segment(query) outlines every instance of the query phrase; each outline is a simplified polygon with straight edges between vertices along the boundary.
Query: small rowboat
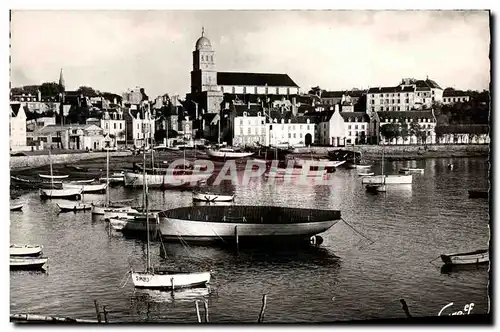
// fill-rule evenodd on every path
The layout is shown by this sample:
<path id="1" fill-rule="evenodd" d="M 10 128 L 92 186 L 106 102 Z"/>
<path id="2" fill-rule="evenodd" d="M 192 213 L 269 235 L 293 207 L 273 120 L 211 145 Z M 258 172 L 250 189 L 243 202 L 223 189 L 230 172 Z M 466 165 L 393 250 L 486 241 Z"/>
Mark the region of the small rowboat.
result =
<path id="1" fill-rule="evenodd" d="M 80 203 L 73 203 L 67 202 L 69 203 L 56 203 L 56 204 L 62 212 L 64 212 L 75 211 L 73 212 L 80 211 L 91 210 L 92 208 L 92 204 Z"/>
<path id="2" fill-rule="evenodd" d="M 84 184 L 86 185 L 81 184 L 65 183 L 63 185 L 63 189 L 79 189 L 84 193 L 90 193 L 101 192 L 106 190 L 106 183 L 98 184 Z"/>
<path id="3" fill-rule="evenodd" d="M 131 272 L 132 280 L 136 288 L 163 289 L 173 289 L 190 287 L 203 286 L 210 282 L 211 272 L 179 272 L 173 271 L 169 272 L 165 271 L 146 272 L 142 271 L 140 272 Z"/>
<path id="4" fill-rule="evenodd" d="M 10 211 L 21 211 L 23 207 L 23 204 L 21 203 L 19 204 L 11 205 L 10 207 Z"/>
<path id="5" fill-rule="evenodd" d="M 235 196 L 233 195 L 222 195 L 213 193 L 193 192 L 193 201 L 215 202 L 226 202 L 233 201 Z"/>
<path id="6" fill-rule="evenodd" d="M 21 257 L 10 257 L 10 269 L 13 270 L 35 270 L 40 269 L 48 262 L 48 258 L 44 257 L 35 258 Z"/>
<path id="7" fill-rule="evenodd" d="M 88 180 L 75 180 L 70 182 L 70 184 L 78 184 L 91 183 L 95 181 L 95 179 L 92 179 Z"/>
<path id="8" fill-rule="evenodd" d="M 418 173 L 423 174 L 425 170 L 426 169 L 420 168 L 401 168 L 400 170 L 400 174 L 401 172 Z"/>
<path id="9" fill-rule="evenodd" d="M 62 182 L 58 181 L 59 182 L 45 182 L 42 180 L 34 180 L 24 179 L 19 177 L 11 176 L 11 183 L 17 187 L 33 189 L 33 188 L 37 188 L 58 189 L 62 188 Z"/>
<path id="10" fill-rule="evenodd" d="M 69 199 L 80 200 L 82 192 L 81 188 L 73 188 L 69 189 L 39 189 L 40 196 L 42 199 L 51 198 L 64 198 Z"/>
<path id="11" fill-rule="evenodd" d="M 440 256 L 445 265 L 455 265 L 478 264 L 485 264 L 489 262 L 489 250 L 485 249 L 481 250 L 477 250 L 472 252 L 463 253 L 443 254 Z"/>
<path id="12" fill-rule="evenodd" d="M 38 174 L 40 178 L 51 179 L 64 179 L 69 177 L 69 175 L 52 175 Z"/>
<path id="13" fill-rule="evenodd" d="M 374 172 L 358 172 L 358 176 L 373 176 L 374 174 Z"/>
<path id="14" fill-rule="evenodd" d="M 9 249 L 10 253 L 10 256 L 37 256 L 41 254 L 43 249 L 43 245 L 20 245 L 12 244 Z"/>

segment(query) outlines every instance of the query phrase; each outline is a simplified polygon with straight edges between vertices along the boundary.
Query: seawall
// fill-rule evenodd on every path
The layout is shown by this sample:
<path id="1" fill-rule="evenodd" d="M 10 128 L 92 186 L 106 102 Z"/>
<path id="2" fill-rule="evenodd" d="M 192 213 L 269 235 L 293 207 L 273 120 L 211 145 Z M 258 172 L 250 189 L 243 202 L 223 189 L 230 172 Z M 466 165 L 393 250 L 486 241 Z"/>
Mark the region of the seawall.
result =
<path id="1" fill-rule="evenodd" d="M 354 147 L 322 147 L 300 148 L 295 148 L 294 153 L 303 154 L 327 155 L 329 151 L 341 149 L 348 150 L 353 150 L 357 152 L 361 152 L 363 158 L 371 159 L 380 158 L 384 150 L 384 155 L 390 159 L 418 158 L 463 157 L 488 156 L 490 149 L 490 144 L 434 144 L 425 146 L 421 145 L 358 145 Z"/>
<path id="2" fill-rule="evenodd" d="M 83 153 L 61 154 L 55 154 L 51 155 L 49 160 L 49 155 L 18 156 L 10 156 L 10 169 L 34 168 L 42 166 L 49 165 L 51 159 L 53 164 L 70 163 L 76 166 L 75 162 L 82 160 L 96 159 L 106 157 L 106 152 L 91 152 L 89 153 L 85 152 Z M 123 152 L 109 152 L 110 157 L 114 157 L 127 156 L 133 154 L 129 151 Z"/>

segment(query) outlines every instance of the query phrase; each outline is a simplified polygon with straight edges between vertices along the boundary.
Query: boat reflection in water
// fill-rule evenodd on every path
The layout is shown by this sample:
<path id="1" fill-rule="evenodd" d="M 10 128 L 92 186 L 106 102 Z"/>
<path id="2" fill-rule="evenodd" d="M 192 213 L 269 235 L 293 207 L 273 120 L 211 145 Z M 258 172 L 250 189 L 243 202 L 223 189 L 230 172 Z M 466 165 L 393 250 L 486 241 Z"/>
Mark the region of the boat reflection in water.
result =
<path id="1" fill-rule="evenodd" d="M 489 264 L 484 264 L 456 265 L 451 265 L 443 264 L 440 270 L 442 275 L 443 274 L 449 274 L 463 272 L 471 272 L 475 273 L 480 271 L 487 272 L 489 269 Z"/>
<path id="2" fill-rule="evenodd" d="M 134 292 L 133 299 L 139 302 L 148 303 L 163 303 L 186 302 L 193 302 L 197 300 L 203 300 L 208 298 L 211 293 L 211 290 L 209 286 L 200 288 L 180 289 L 173 292 L 166 290 L 165 291 L 161 290 L 146 289 L 136 288 Z"/>

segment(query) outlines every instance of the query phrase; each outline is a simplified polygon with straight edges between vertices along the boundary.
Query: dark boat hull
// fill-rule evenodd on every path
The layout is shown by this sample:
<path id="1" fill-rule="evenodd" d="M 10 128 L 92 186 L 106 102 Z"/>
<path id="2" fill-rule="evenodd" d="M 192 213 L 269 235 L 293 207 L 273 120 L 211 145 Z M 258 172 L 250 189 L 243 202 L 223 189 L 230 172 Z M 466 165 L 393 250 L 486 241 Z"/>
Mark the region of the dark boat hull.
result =
<path id="1" fill-rule="evenodd" d="M 484 190 L 468 190 L 469 198 L 488 198 L 489 196 L 488 190 L 486 189 Z"/>

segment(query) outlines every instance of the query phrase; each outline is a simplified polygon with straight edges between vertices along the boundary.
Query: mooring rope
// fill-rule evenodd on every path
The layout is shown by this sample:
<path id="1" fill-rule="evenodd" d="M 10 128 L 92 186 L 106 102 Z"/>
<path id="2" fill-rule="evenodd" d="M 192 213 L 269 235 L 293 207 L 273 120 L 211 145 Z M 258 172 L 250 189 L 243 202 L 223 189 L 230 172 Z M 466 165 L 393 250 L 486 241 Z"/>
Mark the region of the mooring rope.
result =
<path id="1" fill-rule="evenodd" d="M 357 231 L 355 228 L 342 218 L 340 219 L 354 231 L 358 234 L 360 235 L 371 242 L 370 244 L 372 244 L 376 241 L 374 241 L 361 233 L 362 232 Z"/>
<path id="2" fill-rule="evenodd" d="M 437 261 L 435 260 L 442 258 L 439 256 L 435 258 L 432 260 L 428 262 L 431 263 L 429 264 L 436 265 L 432 263 L 435 261 Z"/>
<path id="3" fill-rule="evenodd" d="M 131 275 L 131 271 L 129 271 L 131 270 L 127 271 L 122 279 L 119 284 L 122 285 L 118 287 L 120 288 L 124 288 L 128 281 L 128 279 L 129 279 Z M 123 285 L 120 284 L 122 284 L 123 282 Z"/>

